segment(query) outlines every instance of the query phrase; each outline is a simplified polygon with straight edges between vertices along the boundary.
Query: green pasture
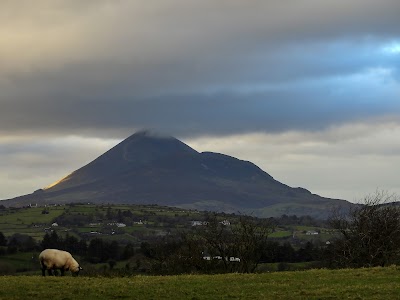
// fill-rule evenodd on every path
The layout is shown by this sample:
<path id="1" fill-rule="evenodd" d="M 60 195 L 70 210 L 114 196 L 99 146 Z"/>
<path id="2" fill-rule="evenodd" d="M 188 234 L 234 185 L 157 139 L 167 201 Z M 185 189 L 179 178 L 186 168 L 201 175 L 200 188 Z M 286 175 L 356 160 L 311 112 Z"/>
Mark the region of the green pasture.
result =
<path id="1" fill-rule="evenodd" d="M 59 235 L 63 236 L 67 233 L 79 237 L 91 238 L 98 237 L 109 239 L 120 239 L 124 241 L 138 242 L 138 239 L 144 240 L 152 237 L 163 236 L 168 232 L 183 231 L 187 229 L 191 229 L 190 220 L 202 220 L 206 215 L 197 211 L 158 206 L 146 205 L 106 205 L 84 204 L 70 204 L 68 205 L 26 208 L 16 209 L 8 209 L 0 212 L 0 230 L 7 238 L 17 233 L 30 235 L 37 241 L 42 240 L 45 233 L 44 229 L 50 227 L 56 218 L 62 214 L 82 215 L 91 216 L 83 223 L 78 224 L 70 223 L 62 224 L 58 227 L 53 228 Z M 275 231 L 269 235 L 270 238 L 285 239 L 290 239 L 294 231 L 296 238 L 308 241 L 320 240 L 324 241 L 332 239 L 331 233 L 327 229 L 310 226 L 278 226 Z M 115 218 L 119 211 L 123 212 L 129 210 L 134 214 L 131 220 L 136 222 L 140 219 L 146 223 L 142 225 L 135 224 L 120 228 L 107 225 L 112 219 L 115 223 Z M 315 236 L 309 236 L 304 233 L 308 230 L 318 230 L 322 233 Z M 221 220 L 227 218 L 232 220 L 232 216 L 221 215 L 217 218 Z M 111 211 L 113 216 L 110 220 L 106 218 L 107 213 Z M 102 232 L 102 236 L 89 233 L 93 231 Z M 115 229 L 115 234 L 110 237 L 111 229 Z M 90 226 L 90 223 L 99 224 L 96 226 Z M 49 214 L 43 214 L 44 209 Z"/>
<path id="2" fill-rule="evenodd" d="M 297 225 L 299 226 L 294 226 L 295 230 L 300 231 L 315 231 L 323 229 L 323 228 L 316 227 L 312 226 L 303 226 Z"/>
<path id="3" fill-rule="evenodd" d="M 33 270 L 37 270 L 34 274 L 38 274 L 39 269 L 38 252 L 26 252 L 24 253 L 17 253 L 9 255 L 0 256 L 0 270 L 2 274 L 9 274 L 17 272 L 25 272 Z"/>
<path id="4" fill-rule="evenodd" d="M 292 234 L 292 232 L 283 230 L 281 231 L 276 231 L 270 234 L 269 237 L 272 238 L 283 238 L 290 237 Z"/>
<path id="5" fill-rule="evenodd" d="M 286 272 L 259 274 L 188 275 L 172 276 L 160 276 L 108 277 L 44 277 L 38 276 L 6 276 L 0 277 L 0 299 L 126 299 L 267 299 L 398 299 L 400 294 L 400 270 L 396 267 L 382 268 L 334 270 L 313 270 L 297 272 Z"/>
<path id="6" fill-rule="evenodd" d="M 41 240 L 45 233 L 44 228 L 50 226 L 54 218 L 60 215 L 64 212 L 64 207 L 61 206 L 57 207 L 50 207 L 45 209 L 50 213 L 46 214 L 42 214 L 43 208 L 26 208 L 15 210 L 9 210 L 1 214 L 0 219 L 0 231 L 6 236 L 10 236 L 17 233 L 30 235 L 37 240 Z M 41 224 L 36 227 L 32 224 Z"/>
<path id="7" fill-rule="evenodd" d="M 49 213 L 47 214 L 42 214 L 42 212 L 45 208 L 41 207 L 35 208 L 28 208 L 20 209 L 16 211 L 10 211 L 2 215 L 0 221 L 1 224 L 12 224 L 16 225 L 21 224 L 29 225 L 33 223 L 49 223 L 55 218 L 60 215 L 64 212 L 65 207 L 61 206 L 53 207 L 46 208 Z"/>

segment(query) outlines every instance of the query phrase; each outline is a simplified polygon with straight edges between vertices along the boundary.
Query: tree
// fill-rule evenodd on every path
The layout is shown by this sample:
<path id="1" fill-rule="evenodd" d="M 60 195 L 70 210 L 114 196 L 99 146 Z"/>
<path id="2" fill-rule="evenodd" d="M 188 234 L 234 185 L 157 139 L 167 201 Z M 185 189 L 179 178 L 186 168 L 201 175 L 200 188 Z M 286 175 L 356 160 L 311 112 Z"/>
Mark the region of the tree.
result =
<path id="1" fill-rule="evenodd" d="M 240 260 L 240 265 L 239 272 L 249 273 L 254 272 L 262 256 L 262 252 L 266 245 L 268 236 L 271 233 L 274 226 L 270 221 L 263 219 L 254 219 L 250 217 L 241 216 L 237 225 L 232 227 L 234 242 L 234 247 L 236 254 Z"/>
<path id="2" fill-rule="evenodd" d="M 111 271 L 112 270 L 113 270 L 115 266 L 117 263 L 115 260 L 109 260 L 108 263 Z"/>
<path id="3" fill-rule="evenodd" d="M 117 213 L 117 221 L 121 223 L 125 221 L 124 220 L 122 212 L 119 208 L 118 210 Z"/>
<path id="4" fill-rule="evenodd" d="M 7 240 L 5 236 L 1 231 L 0 234 L 0 246 L 6 246 L 7 244 Z"/>
<path id="5" fill-rule="evenodd" d="M 56 231 L 52 231 L 51 234 L 47 233 L 45 235 L 41 243 L 42 250 L 43 249 L 49 249 L 53 248 L 57 249 L 62 248 L 63 244 L 62 238 L 61 238 L 57 235 Z"/>
<path id="6" fill-rule="evenodd" d="M 76 254 L 80 255 L 84 256 L 82 255 L 87 255 L 87 244 L 85 240 L 81 239 L 78 243 L 77 247 L 77 251 Z"/>
<path id="7" fill-rule="evenodd" d="M 263 250 L 266 246 L 268 235 L 272 232 L 274 225 L 271 220 L 265 219 L 258 219 L 248 216 L 240 216 L 237 222 L 230 225 L 225 225 L 218 219 L 216 215 L 213 215 L 208 218 L 205 228 L 199 228 L 199 235 L 203 238 L 206 249 L 211 256 L 217 256 L 222 257 L 222 262 L 224 266 L 225 272 L 236 271 L 246 273 L 254 272 L 263 254 Z M 240 264 L 236 261 L 230 262 L 230 257 L 240 258 Z"/>
<path id="8" fill-rule="evenodd" d="M 181 261 L 177 261 L 176 257 L 181 255 L 178 254 L 182 245 L 180 241 L 174 237 L 165 237 L 157 242 L 150 244 L 145 242 L 141 244 L 141 250 L 143 254 L 152 260 L 151 268 L 153 273 L 162 274 L 175 274 L 179 273 L 178 269 L 180 269 Z"/>
<path id="9" fill-rule="evenodd" d="M 130 241 L 124 248 L 122 255 L 122 259 L 126 260 L 127 259 L 128 259 L 134 255 L 135 253 L 134 246 Z"/>
<path id="10" fill-rule="evenodd" d="M 108 206 L 106 213 L 106 217 L 108 220 L 112 220 L 114 216 L 114 215 L 110 206 Z"/>
<path id="11" fill-rule="evenodd" d="M 303 262 L 307 262 L 314 261 L 320 259 L 319 250 L 319 249 L 315 247 L 313 243 L 311 241 L 307 241 L 309 242 L 306 242 L 305 247 L 303 247 L 297 250 L 296 255 L 296 261 Z"/>
<path id="12" fill-rule="evenodd" d="M 64 250 L 69 252 L 72 253 L 78 253 L 79 249 L 78 247 L 79 245 L 78 239 L 74 236 L 72 236 L 67 233 L 64 240 Z"/>
<path id="13" fill-rule="evenodd" d="M 295 254 L 295 250 L 292 245 L 288 242 L 287 241 L 282 244 L 278 246 L 278 249 L 276 258 L 276 262 L 293 262 L 294 260 Z"/>
<path id="14" fill-rule="evenodd" d="M 108 256 L 105 250 L 105 246 L 103 240 L 99 238 L 95 238 L 90 241 L 87 251 L 87 260 L 93 263 L 97 263 L 106 261 L 108 258 Z"/>
<path id="15" fill-rule="evenodd" d="M 391 195 L 383 191 L 377 191 L 375 194 L 366 196 L 363 200 L 363 203 L 352 208 L 347 213 L 341 214 L 337 212 L 331 217 L 330 222 L 332 226 L 339 232 L 340 236 L 337 240 L 332 243 L 331 252 L 333 264 L 342 267 L 362 267 L 383 266 L 393 264 L 400 262 L 400 206 L 395 202 L 399 198 L 395 195 Z"/>
<path id="16" fill-rule="evenodd" d="M 35 250 L 36 246 L 36 242 L 31 236 L 23 234 L 18 233 L 14 233 L 9 239 L 9 240 L 8 244 L 10 250 L 11 249 L 15 248 L 22 252 L 26 252 Z"/>
<path id="17" fill-rule="evenodd" d="M 107 254 L 108 258 L 115 260 L 119 259 L 119 243 L 116 241 L 111 241 L 111 243 L 107 242 L 105 244 L 105 250 Z"/>
<path id="18" fill-rule="evenodd" d="M 205 226 L 199 226 L 197 233 L 203 242 L 199 241 L 199 244 L 203 244 L 204 250 L 206 250 L 211 257 L 217 256 L 222 257 L 222 262 L 225 272 L 229 272 L 233 270 L 230 262 L 228 258 L 234 255 L 234 240 L 232 234 L 231 228 L 223 225 L 218 221 L 217 215 L 213 214 L 208 217 Z M 197 255 L 200 256 L 200 253 Z"/>

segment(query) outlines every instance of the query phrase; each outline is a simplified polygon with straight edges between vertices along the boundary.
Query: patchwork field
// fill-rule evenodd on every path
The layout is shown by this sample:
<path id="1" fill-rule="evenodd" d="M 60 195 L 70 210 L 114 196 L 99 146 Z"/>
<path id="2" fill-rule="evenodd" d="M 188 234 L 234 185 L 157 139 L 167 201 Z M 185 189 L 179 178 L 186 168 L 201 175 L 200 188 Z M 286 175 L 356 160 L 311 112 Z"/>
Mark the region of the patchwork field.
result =
<path id="1" fill-rule="evenodd" d="M 104 205 L 81 204 L 77 205 L 70 205 L 24 208 L 0 210 L 0 231 L 7 237 L 17 233 L 31 236 L 38 241 L 42 240 L 45 233 L 55 229 L 59 235 L 67 234 L 78 236 L 86 235 L 87 238 L 98 237 L 109 239 L 113 230 L 113 239 L 119 239 L 132 242 L 142 241 L 155 236 L 162 236 L 174 231 L 192 227 L 191 222 L 195 220 L 205 220 L 207 213 L 176 208 L 148 205 Z M 326 233 L 326 229 L 314 226 L 277 226 L 275 230 L 269 237 L 274 238 L 288 238 L 294 235 L 298 238 L 304 240 L 328 240 L 332 235 Z M 128 226 L 119 228 L 108 225 L 109 219 L 120 220 Z M 231 221 L 239 216 L 221 214 L 221 220 L 226 218 Z M 306 231 L 320 231 L 318 236 L 307 236 Z M 60 221 L 57 219 L 63 215 L 67 216 Z M 51 225 L 55 222 L 59 222 L 56 228 Z M 122 215 L 129 211 L 129 215 Z M 112 217 L 107 218 L 108 214 Z"/>
<path id="2" fill-rule="evenodd" d="M 155 245 L 167 237 L 181 234 L 185 232 L 197 232 L 201 230 L 202 223 L 207 219 L 207 212 L 203 212 L 151 205 L 105 205 L 83 204 L 62 205 L 41 207 L 0 209 L 0 232 L 4 234 L 7 244 L 0 245 L 0 275 L 7 275 L 15 274 L 24 275 L 38 274 L 38 264 L 37 257 L 40 252 L 46 233 L 50 235 L 55 232 L 61 240 L 68 237 L 75 238 L 75 246 L 80 240 L 89 247 L 91 242 L 100 238 L 104 243 L 103 247 L 110 247 L 114 241 L 113 251 L 105 251 L 106 255 L 100 255 L 94 243 L 88 256 L 88 249 L 80 251 L 78 246 L 71 248 L 71 244 L 62 246 L 58 243 L 49 246 L 49 235 L 45 247 L 69 247 L 81 264 L 85 265 L 88 274 L 99 273 L 104 276 L 105 270 L 127 274 L 181 274 L 183 269 L 169 273 L 161 272 L 157 259 L 166 260 L 166 256 L 159 255 L 155 257 L 156 246 L 142 249 L 142 244 Z M 267 250 L 270 255 L 265 254 L 257 268 L 257 272 L 266 272 L 304 270 L 321 266 L 320 257 L 314 250 L 319 250 L 332 235 L 325 226 L 323 222 L 307 218 L 301 219 L 294 216 L 284 216 L 276 220 L 277 225 L 269 236 L 270 246 Z M 216 217 L 221 221 L 227 220 L 233 224 L 237 223 L 241 215 L 229 214 L 220 214 Z M 209 268 L 216 266 L 211 263 L 203 268 L 205 273 L 217 273 L 217 271 L 211 272 Z M 315 245 L 302 252 L 308 241 L 312 241 Z M 292 245 L 276 251 L 272 250 L 285 243 Z M 128 254 L 124 255 L 125 248 L 130 244 L 132 248 Z M 318 234 L 308 235 L 310 231 Z M 285 250 L 288 255 L 284 256 Z"/>

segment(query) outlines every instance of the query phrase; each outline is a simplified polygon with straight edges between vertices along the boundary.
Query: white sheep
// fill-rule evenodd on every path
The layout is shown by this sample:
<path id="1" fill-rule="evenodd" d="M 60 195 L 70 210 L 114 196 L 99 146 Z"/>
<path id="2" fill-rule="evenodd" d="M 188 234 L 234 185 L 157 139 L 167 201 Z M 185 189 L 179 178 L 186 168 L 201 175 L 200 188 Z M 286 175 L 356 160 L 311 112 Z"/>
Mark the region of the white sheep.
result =
<path id="1" fill-rule="evenodd" d="M 39 256 L 39 260 L 41 265 L 42 275 L 45 276 L 45 270 L 47 270 L 49 275 L 53 275 L 53 270 L 59 269 L 61 272 L 61 276 L 64 276 L 64 272 L 70 270 L 72 274 L 78 275 L 80 270 L 82 270 L 78 263 L 72 256 L 69 252 L 55 249 L 46 249 L 41 252 Z"/>

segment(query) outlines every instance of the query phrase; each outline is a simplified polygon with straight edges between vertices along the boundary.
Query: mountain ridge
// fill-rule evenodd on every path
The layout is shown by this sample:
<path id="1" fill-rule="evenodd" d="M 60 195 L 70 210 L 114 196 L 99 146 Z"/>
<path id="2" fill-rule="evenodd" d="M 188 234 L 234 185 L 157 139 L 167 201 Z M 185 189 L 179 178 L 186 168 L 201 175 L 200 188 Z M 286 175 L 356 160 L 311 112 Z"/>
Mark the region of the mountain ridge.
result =
<path id="1" fill-rule="evenodd" d="M 105 203 L 154 204 L 204 210 L 251 213 L 257 216 L 271 216 L 271 208 L 277 214 L 305 212 L 315 217 L 326 217 L 329 209 L 334 206 L 350 206 L 348 202 L 344 200 L 325 198 L 314 194 L 303 188 L 293 188 L 276 180 L 269 174 L 250 161 L 241 160 L 224 154 L 211 152 L 199 152 L 174 137 L 155 134 L 149 131 L 141 131 L 132 135 L 84 166 L 46 188 L 31 194 L 1 201 L 5 206 L 26 205 L 30 203 L 57 203 L 80 202 Z"/>

